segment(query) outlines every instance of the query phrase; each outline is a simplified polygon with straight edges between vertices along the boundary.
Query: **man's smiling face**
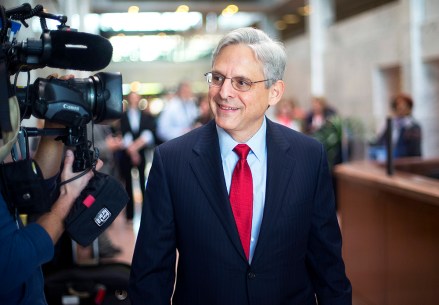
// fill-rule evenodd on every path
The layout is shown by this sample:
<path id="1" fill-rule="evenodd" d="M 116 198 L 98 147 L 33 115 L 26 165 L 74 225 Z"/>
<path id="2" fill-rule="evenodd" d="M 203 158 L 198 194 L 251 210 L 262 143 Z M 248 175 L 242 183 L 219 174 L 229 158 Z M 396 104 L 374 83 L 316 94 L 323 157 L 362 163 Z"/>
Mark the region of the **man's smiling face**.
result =
<path id="1" fill-rule="evenodd" d="M 215 118 L 216 124 L 227 132 L 238 142 L 245 142 L 255 134 L 261 125 L 268 106 L 277 103 L 278 98 L 273 98 L 273 86 L 267 89 L 264 82 L 254 83 L 249 90 L 244 92 L 236 90 L 232 85 L 230 77 L 242 77 L 254 81 L 259 81 L 265 79 L 261 62 L 257 60 L 251 48 L 242 44 L 225 46 L 218 55 L 213 65 L 212 72 L 219 73 L 227 78 L 221 87 L 210 86 L 209 91 L 209 103 Z"/>

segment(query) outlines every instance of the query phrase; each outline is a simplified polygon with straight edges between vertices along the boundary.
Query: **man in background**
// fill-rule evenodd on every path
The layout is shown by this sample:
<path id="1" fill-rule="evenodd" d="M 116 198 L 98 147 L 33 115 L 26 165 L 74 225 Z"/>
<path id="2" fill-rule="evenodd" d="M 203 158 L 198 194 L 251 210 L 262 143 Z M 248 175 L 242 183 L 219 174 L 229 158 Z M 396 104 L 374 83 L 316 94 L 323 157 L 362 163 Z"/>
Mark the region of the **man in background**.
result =
<path id="1" fill-rule="evenodd" d="M 194 126 L 199 116 L 198 107 L 193 97 L 191 85 L 187 82 L 181 82 L 178 86 L 175 96 L 168 101 L 164 109 L 159 115 L 157 125 L 157 135 L 160 141 L 163 142 L 167 141 L 182 135 L 191 130 Z"/>
<path id="2" fill-rule="evenodd" d="M 134 195 L 132 170 L 134 167 L 138 171 L 140 187 L 143 200 L 143 196 L 145 185 L 145 173 L 146 161 L 145 148 L 155 146 L 155 119 L 140 103 L 142 98 L 137 92 L 130 92 L 127 97 L 128 103 L 127 109 L 122 115 L 120 122 L 120 130 L 122 137 L 123 147 L 118 159 L 121 177 L 124 181 L 126 190 L 131 198 L 126 207 L 126 217 L 128 221 L 132 221 L 134 216 Z"/>
<path id="3" fill-rule="evenodd" d="M 392 113 L 392 135 L 393 155 L 395 158 L 410 157 L 418 157 L 422 156 L 422 130 L 420 125 L 416 119 L 412 116 L 413 101 L 410 95 L 401 93 L 394 96 L 391 100 L 390 105 Z M 372 143 L 372 146 L 386 147 L 387 140 L 386 129 L 383 128 L 375 143 Z"/>

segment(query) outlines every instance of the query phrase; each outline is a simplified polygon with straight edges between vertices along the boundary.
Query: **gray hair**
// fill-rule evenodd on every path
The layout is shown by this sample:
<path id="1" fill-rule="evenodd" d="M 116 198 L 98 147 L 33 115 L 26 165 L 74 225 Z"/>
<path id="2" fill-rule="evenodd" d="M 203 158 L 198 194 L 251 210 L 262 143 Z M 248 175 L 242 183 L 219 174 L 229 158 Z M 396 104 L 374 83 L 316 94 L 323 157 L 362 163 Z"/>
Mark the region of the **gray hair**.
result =
<path id="1" fill-rule="evenodd" d="M 219 42 L 212 56 L 212 68 L 217 57 L 223 48 L 230 45 L 244 44 L 250 47 L 253 51 L 256 57 L 263 64 L 263 71 L 265 79 L 270 79 L 266 83 L 266 87 L 269 88 L 276 80 L 282 80 L 286 64 L 286 52 L 283 44 L 282 43 L 271 38 L 265 33 L 263 31 L 249 27 L 245 27 L 234 30 L 225 35 Z"/>

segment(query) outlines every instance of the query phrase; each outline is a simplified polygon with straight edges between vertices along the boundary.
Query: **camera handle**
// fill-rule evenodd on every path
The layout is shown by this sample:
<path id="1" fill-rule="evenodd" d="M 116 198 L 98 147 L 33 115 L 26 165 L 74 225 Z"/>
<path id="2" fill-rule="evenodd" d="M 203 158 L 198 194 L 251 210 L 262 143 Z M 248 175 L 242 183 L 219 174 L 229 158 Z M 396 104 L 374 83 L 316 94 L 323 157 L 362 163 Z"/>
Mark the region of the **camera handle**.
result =
<path id="1" fill-rule="evenodd" d="M 74 152 L 75 160 L 73 164 L 73 172 L 80 172 L 85 170 L 94 168 L 100 153 L 96 147 L 94 150 L 90 150 L 91 145 L 87 138 L 87 130 L 86 126 L 81 126 L 75 128 L 71 127 L 63 128 L 43 128 L 43 129 L 31 127 L 22 127 L 25 129 L 25 133 L 28 137 L 43 136 L 57 136 L 56 140 L 61 140 L 66 146 L 75 147 Z"/>

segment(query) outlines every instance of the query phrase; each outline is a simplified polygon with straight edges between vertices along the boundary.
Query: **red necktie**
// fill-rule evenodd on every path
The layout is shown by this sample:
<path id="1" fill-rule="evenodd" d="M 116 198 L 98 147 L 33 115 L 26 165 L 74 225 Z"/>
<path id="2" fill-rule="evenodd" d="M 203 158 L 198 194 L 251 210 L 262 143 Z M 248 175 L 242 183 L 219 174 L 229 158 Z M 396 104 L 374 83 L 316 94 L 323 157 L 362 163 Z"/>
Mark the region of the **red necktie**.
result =
<path id="1" fill-rule="evenodd" d="M 229 197 L 230 199 L 231 205 L 241 242 L 248 260 L 249 257 L 250 241 L 251 236 L 253 201 L 253 184 L 251 171 L 246 159 L 251 147 L 245 144 L 238 144 L 234 149 L 235 153 L 240 157 L 233 172 L 232 177 Z"/>

